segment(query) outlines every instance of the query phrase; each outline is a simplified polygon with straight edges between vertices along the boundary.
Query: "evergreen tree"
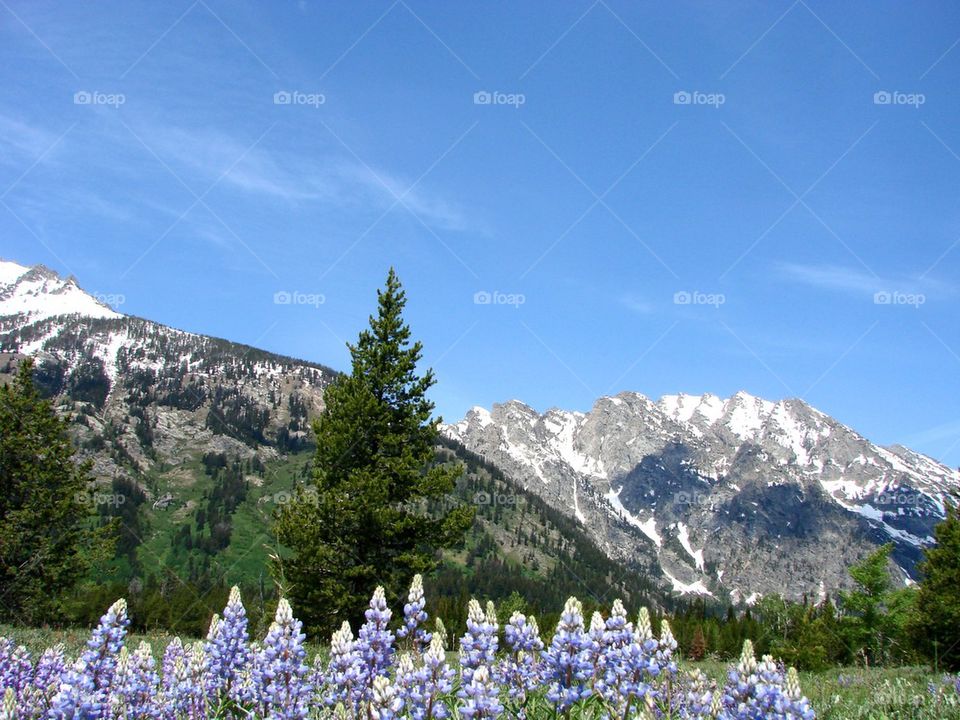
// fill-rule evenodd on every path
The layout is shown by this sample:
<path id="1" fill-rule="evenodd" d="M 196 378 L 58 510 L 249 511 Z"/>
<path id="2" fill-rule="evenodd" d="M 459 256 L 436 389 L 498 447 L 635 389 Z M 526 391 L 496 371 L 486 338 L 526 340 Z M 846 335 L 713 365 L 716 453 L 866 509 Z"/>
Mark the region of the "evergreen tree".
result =
<path id="1" fill-rule="evenodd" d="M 923 576 L 916 603 L 916 613 L 913 625 L 918 642 L 923 650 L 942 667 L 954 671 L 960 670 L 960 570 L 960 509 L 948 508 L 947 518 L 935 528 L 936 544 L 924 550 L 925 558 L 919 568 Z"/>
<path id="2" fill-rule="evenodd" d="M 853 566 L 848 572 L 857 585 L 854 590 L 841 593 L 842 606 L 845 613 L 841 626 L 849 648 L 864 662 L 875 664 L 891 660 L 896 656 L 903 656 L 907 644 L 904 640 L 906 618 L 910 616 L 915 599 L 915 591 L 908 588 L 892 591 L 888 563 L 894 544 L 890 543 L 878 548 L 858 564 Z"/>
<path id="3" fill-rule="evenodd" d="M 690 647 L 689 654 L 690 659 L 696 661 L 702 660 L 705 656 L 707 652 L 707 642 L 701 625 L 697 625 L 695 629 Z"/>
<path id="4" fill-rule="evenodd" d="M 109 523 L 97 528 L 89 500 L 92 483 L 89 462 L 77 464 L 74 459 L 74 449 L 67 431 L 67 422 L 57 416 L 49 401 L 42 399 L 34 386 L 32 361 L 25 358 L 12 382 L 0 387 L 0 560 L 0 618 L 6 621 L 29 624 L 56 620 L 68 594 L 86 574 L 95 561 L 109 556 L 114 545 L 115 524 Z"/>
<path id="5" fill-rule="evenodd" d="M 435 381 L 432 371 L 416 374 L 422 351 L 421 342 L 411 342 L 411 332 L 401 316 L 407 299 L 392 268 L 384 289 L 378 291 L 378 312 L 353 346 L 348 344 L 352 361 L 352 373 L 338 377 L 324 392 L 325 410 L 314 424 L 317 446 L 310 492 L 302 491 L 277 513 L 275 528 L 279 542 L 290 552 L 276 557 L 274 571 L 287 588 L 309 632 L 327 634 L 347 619 L 356 625 L 376 585 L 384 585 L 390 599 L 402 598 L 413 575 L 434 569 L 439 549 L 458 545 L 473 521 L 473 511 L 463 506 L 427 515 L 424 500 L 441 498 L 451 490 L 462 469 L 434 463 L 440 418 L 431 421 L 434 406 L 425 395 Z"/>

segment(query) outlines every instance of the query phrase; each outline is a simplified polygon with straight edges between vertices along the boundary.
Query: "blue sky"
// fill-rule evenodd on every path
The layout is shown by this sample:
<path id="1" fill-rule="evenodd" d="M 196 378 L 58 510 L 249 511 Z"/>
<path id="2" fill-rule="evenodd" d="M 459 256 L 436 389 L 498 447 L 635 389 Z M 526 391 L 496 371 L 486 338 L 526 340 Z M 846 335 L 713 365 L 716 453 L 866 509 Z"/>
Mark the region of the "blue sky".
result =
<path id="1" fill-rule="evenodd" d="M 1 0 L 0 5 L 0 256 L 75 274 L 88 291 L 123 297 L 122 311 L 346 369 L 345 343 L 359 332 L 391 263 L 409 291 L 408 317 L 439 380 L 433 396 L 446 419 L 458 419 L 469 407 L 518 398 L 538 408 L 589 409 L 595 397 L 628 389 L 648 394 L 746 391 L 769 398 L 801 397 L 880 443 L 902 442 L 954 465 L 960 464 L 960 326 L 958 318 L 960 254 L 960 97 L 960 6 L 952 2 L 831 3 L 824 0 L 651 4 L 607 0 L 547 3 L 354 2 L 101 2 L 90 4 Z"/>

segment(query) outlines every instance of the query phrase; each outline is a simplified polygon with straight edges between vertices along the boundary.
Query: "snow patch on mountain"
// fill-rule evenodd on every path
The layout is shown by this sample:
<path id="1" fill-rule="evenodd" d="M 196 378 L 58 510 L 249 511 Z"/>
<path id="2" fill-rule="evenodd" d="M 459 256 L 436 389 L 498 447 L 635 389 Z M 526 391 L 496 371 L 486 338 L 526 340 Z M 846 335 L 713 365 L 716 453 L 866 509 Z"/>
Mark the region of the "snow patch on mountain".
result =
<path id="1" fill-rule="evenodd" d="M 683 595 L 691 594 L 700 595 L 713 596 L 713 594 L 705 585 L 702 580 L 697 580 L 691 583 L 685 583 L 679 580 L 664 568 L 663 572 L 667 579 L 671 582 L 673 590 Z"/>
<path id="2" fill-rule="evenodd" d="M 698 570 L 704 572 L 704 564 L 703 549 L 694 550 L 690 542 L 687 525 L 679 521 L 676 525 L 678 532 L 678 540 L 687 553 L 694 561 Z"/>
<path id="3" fill-rule="evenodd" d="M 658 548 L 662 547 L 662 538 L 656 529 L 656 521 L 654 517 L 650 517 L 645 521 L 641 521 L 624 507 L 619 496 L 623 489 L 622 487 L 615 491 L 611 488 L 605 496 L 617 515 L 621 517 L 627 522 L 640 530 L 651 540 L 653 541 Z"/>

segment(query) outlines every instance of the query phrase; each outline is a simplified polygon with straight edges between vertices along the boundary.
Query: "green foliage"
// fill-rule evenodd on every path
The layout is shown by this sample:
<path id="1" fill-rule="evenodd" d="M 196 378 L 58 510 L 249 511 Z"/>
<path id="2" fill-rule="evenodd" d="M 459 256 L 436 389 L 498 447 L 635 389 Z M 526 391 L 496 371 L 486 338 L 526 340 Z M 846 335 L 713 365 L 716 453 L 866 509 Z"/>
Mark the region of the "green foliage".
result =
<path id="1" fill-rule="evenodd" d="M 858 564 L 852 567 L 849 572 L 856 585 L 855 589 L 841 593 L 841 606 L 845 614 L 841 623 L 842 636 L 857 660 L 866 664 L 876 664 L 904 658 L 912 644 L 907 641 L 906 627 L 915 599 L 916 591 L 909 588 L 892 591 L 888 563 L 893 547 L 891 543 L 880 547 Z"/>
<path id="2" fill-rule="evenodd" d="M 13 382 L 0 387 L 0 526 L 0 618 L 30 624 L 58 619 L 61 595 L 71 590 L 82 580 L 95 562 L 108 556 L 114 545 L 115 523 L 107 522 L 97 528 L 90 501 L 92 486 L 89 463 L 77 465 L 67 430 L 68 422 L 57 417 L 50 403 L 39 396 L 32 379 L 33 365 L 29 359 L 21 363 Z"/>
<path id="3" fill-rule="evenodd" d="M 473 513 L 463 505 L 439 514 L 426 514 L 421 506 L 424 499 L 440 499 L 453 488 L 459 469 L 432 464 L 440 419 L 431 420 L 433 405 L 425 396 L 435 380 L 432 371 L 416 375 L 423 346 L 411 340 L 411 331 L 401 317 L 406 297 L 392 268 L 384 289 L 378 292 L 378 313 L 351 346 L 352 373 L 338 377 L 325 391 L 325 411 L 314 425 L 317 442 L 312 492 L 299 491 L 293 502 L 283 506 L 277 514 L 275 528 L 277 539 L 292 553 L 276 558 L 275 573 L 284 581 L 307 628 L 314 633 L 329 633 L 344 620 L 358 621 L 375 585 L 384 585 L 390 599 L 401 597 L 414 574 L 429 572 L 438 564 L 438 549 L 457 545 L 473 520 Z"/>
<path id="4" fill-rule="evenodd" d="M 938 664 L 953 671 L 960 671 L 960 510 L 956 507 L 948 509 L 947 517 L 935 529 L 936 545 L 924 550 L 925 558 L 919 568 L 923 576 L 916 602 L 916 615 L 911 624 L 918 643 L 928 656 Z"/>

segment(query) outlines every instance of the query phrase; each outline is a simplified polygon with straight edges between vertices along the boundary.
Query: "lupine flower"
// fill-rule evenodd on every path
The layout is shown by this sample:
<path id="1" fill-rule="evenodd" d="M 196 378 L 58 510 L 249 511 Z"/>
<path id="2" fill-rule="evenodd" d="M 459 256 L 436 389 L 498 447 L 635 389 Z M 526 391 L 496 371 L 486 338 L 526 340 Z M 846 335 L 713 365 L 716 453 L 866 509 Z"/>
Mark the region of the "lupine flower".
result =
<path id="1" fill-rule="evenodd" d="M 0 704 L 0 720 L 16 720 L 17 706 L 17 697 L 13 687 L 7 687 L 4 692 L 2 700 L 2 704 Z"/>
<path id="2" fill-rule="evenodd" d="M 306 653 L 303 643 L 305 635 L 302 631 L 302 623 L 294 618 L 290 604 L 286 599 L 280 599 L 274 621 L 267 634 L 261 654 L 261 666 L 258 679 L 262 682 L 261 704 L 268 718 L 292 720 L 306 716 L 311 689 L 308 679 L 309 669 L 305 661 Z"/>
<path id="3" fill-rule="evenodd" d="M 165 648 L 161 664 L 161 669 L 164 679 L 172 675 L 177 660 L 183 660 L 185 657 L 185 651 L 182 641 L 179 637 L 175 637 Z"/>
<path id="4" fill-rule="evenodd" d="M 56 694 L 66 667 L 63 644 L 59 644 L 43 651 L 33 672 L 33 677 L 25 691 L 20 698 L 20 703 L 31 709 L 28 717 L 44 717 L 50 709 L 52 699 Z"/>
<path id="5" fill-rule="evenodd" d="M 468 614 L 466 623 L 467 629 L 460 643 L 461 684 L 466 687 L 470 684 L 474 671 L 481 666 L 491 667 L 495 662 L 498 645 L 498 626 L 495 613 L 485 613 L 476 599 L 471 599 L 468 606 Z"/>
<path id="6" fill-rule="evenodd" d="M 94 630 L 85 650 L 73 666 L 64 673 L 57 693 L 52 702 L 49 714 L 51 718 L 95 720 L 106 718 L 109 711 L 109 691 L 113 682 L 119 653 L 129 624 L 126 600 L 120 599 L 112 605 Z"/>
<path id="7" fill-rule="evenodd" d="M 111 706 L 121 717 L 144 718 L 160 718 L 160 706 L 156 703 L 160 681 L 150 645 L 142 641 L 133 654 L 128 654 L 126 647 L 122 648 L 118 662 L 117 673 L 114 690 L 111 696 Z"/>
<path id="8" fill-rule="evenodd" d="M 603 673 L 597 685 L 597 691 L 609 706 L 613 706 L 615 714 L 621 717 L 628 715 L 632 707 L 640 706 L 641 712 L 645 712 L 646 698 L 653 696 L 652 683 L 661 674 L 657 658 L 658 643 L 653 637 L 649 613 L 645 607 L 640 609 L 636 630 L 627 619 L 626 610 L 618 599 L 613 605 L 610 617 L 607 621 L 604 642 Z"/>
<path id="9" fill-rule="evenodd" d="M 396 691 L 388 677 L 380 674 L 373 679 L 372 690 L 372 696 L 369 707 L 371 717 L 375 720 L 393 720 L 399 712 L 402 706 L 402 701 L 397 696 Z"/>
<path id="10" fill-rule="evenodd" d="M 792 667 L 787 670 L 785 693 L 787 701 L 784 705 L 785 715 L 789 718 L 796 718 L 799 720 L 813 720 L 815 716 L 807 698 L 803 696 L 799 680 L 798 672 Z M 957 692 L 960 693 L 960 687 Z"/>
<path id="11" fill-rule="evenodd" d="M 687 677 L 678 704 L 681 710 L 682 716 L 691 720 L 709 720 L 713 717 L 712 713 L 715 694 L 713 684 L 701 670 L 695 668 Z"/>
<path id="12" fill-rule="evenodd" d="M 402 639 L 409 638 L 410 645 L 416 654 L 422 653 L 430 643 L 431 635 L 423 626 L 428 616 L 424 609 L 426 603 L 423 588 L 422 576 L 418 574 L 414 576 L 410 587 L 407 602 L 404 606 L 404 623 L 397 631 L 397 637 Z"/>
<path id="13" fill-rule="evenodd" d="M 384 589 L 378 585 L 372 597 L 368 608 L 365 612 L 366 621 L 360 629 L 355 646 L 360 662 L 359 670 L 361 687 L 363 691 L 363 700 L 368 701 L 372 700 L 373 679 L 388 672 L 393 661 L 393 652 L 394 634 L 388 628 L 392 614 L 386 603 Z"/>
<path id="14" fill-rule="evenodd" d="M 540 685 L 542 674 L 542 663 L 540 657 L 544 647 L 535 618 L 527 618 L 522 612 L 514 612 L 505 628 L 505 638 L 509 654 L 500 660 L 497 666 L 496 676 L 498 681 L 506 685 L 509 699 L 519 706 L 518 714 L 521 717 L 525 717 L 524 705 L 530 692 Z"/>
<path id="15" fill-rule="evenodd" d="M 445 651 L 448 646 L 448 633 L 442 620 L 438 617 L 435 621 L 435 630 L 434 635 L 440 637 L 440 644 Z"/>
<path id="16" fill-rule="evenodd" d="M 17 700 L 22 703 L 25 693 L 29 689 L 33 674 L 33 669 L 30 654 L 25 647 L 21 645 L 11 650 L 12 644 L 7 641 L 7 645 L 1 653 L 8 653 L 6 659 L 0 661 L 0 690 L 7 688 L 12 689 Z"/>
<path id="17" fill-rule="evenodd" d="M 333 634 L 331 641 L 329 666 L 326 673 L 327 691 L 323 702 L 329 707 L 341 706 L 345 708 L 352 708 L 355 713 L 363 695 L 361 668 L 361 661 L 349 623 L 345 621 L 339 630 Z"/>
<path id="18" fill-rule="evenodd" d="M 455 672 L 445 661 L 445 653 L 439 634 L 434 634 L 429 647 L 422 657 L 422 662 L 417 665 L 409 654 L 402 655 L 397 670 L 397 681 L 398 693 L 405 711 L 414 720 L 444 719 L 450 715 L 443 698 L 452 691 L 455 676 Z"/>
<path id="19" fill-rule="evenodd" d="M 498 625 L 492 602 L 484 609 L 475 601 L 470 602 L 467 632 L 461 643 L 462 681 L 454 696 L 455 670 L 447 665 L 441 624 L 424 650 L 404 653 L 394 662 L 393 634 L 388 630 L 390 614 L 381 588 L 373 597 L 357 639 L 346 622 L 333 636 L 327 668 L 317 656 L 311 668 L 306 662 L 303 631 L 287 601 L 282 599 L 262 647 L 247 642 L 246 619 L 238 593 L 233 590 L 222 620 L 215 615 L 207 640 L 185 647 L 177 638 L 165 648 L 159 673 L 149 645 L 142 643 L 131 653 L 123 645 L 127 621 L 125 604 L 119 600 L 103 617 L 79 659 L 66 668 L 62 646 L 43 652 L 34 670 L 26 651 L 0 639 L 0 720 L 208 720 L 212 718 L 258 718 L 264 720 L 304 720 L 308 717 L 343 720 L 448 720 L 455 712 L 465 720 L 488 720 L 505 713 L 525 719 L 527 698 L 543 689 L 555 712 L 566 715 L 583 698 L 596 697 L 581 706 L 589 717 L 702 720 L 815 720 L 809 701 L 802 694 L 797 673 L 765 656 L 758 663 L 748 640 L 721 693 L 699 670 L 677 676 L 675 653 L 677 645 L 668 622 L 662 621 L 659 641 L 654 639 L 648 611 L 642 609 L 634 629 L 621 602 L 615 602 L 607 619 L 595 613 L 587 631 L 579 601 L 569 598 L 548 649 L 544 649 L 535 619 L 514 612 L 504 629 L 506 653 L 496 658 Z M 933 689 L 933 701 L 952 708 L 960 703 L 957 676 L 946 676 Z M 212 696 L 208 693 L 214 671 L 227 677 Z M 406 625 L 414 613 L 404 613 L 408 638 L 423 624 Z"/>
<path id="20" fill-rule="evenodd" d="M 503 710 L 498 697 L 498 690 L 490 675 L 489 668 L 485 665 L 481 665 L 473 671 L 470 682 L 463 687 L 458 695 L 464 701 L 460 708 L 460 715 L 468 720 L 478 720 L 498 717 Z"/>
<path id="21" fill-rule="evenodd" d="M 249 688 L 243 686 L 241 674 L 250 664 L 252 656 L 249 646 L 248 623 L 245 610 L 242 604 L 239 588 L 235 586 L 230 589 L 229 598 L 221 620 L 215 616 L 210 628 L 205 649 L 207 665 L 206 670 L 206 690 L 213 703 L 221 703 L 228 699 L 238 702 L 249 702 Z"/>
<path id="22" fill-rule="evenodd" d="M 566 603 L 549 648 L 544 654 L 546 679 L 550 683 L 546 695 L 559 711 L 566 712 L 578 701 L 589 696 L 591 691 L 587 684 L 592 675 L 591 650 L 590 639 L 584 628 L 581 603 L 571 596 Z"/>

